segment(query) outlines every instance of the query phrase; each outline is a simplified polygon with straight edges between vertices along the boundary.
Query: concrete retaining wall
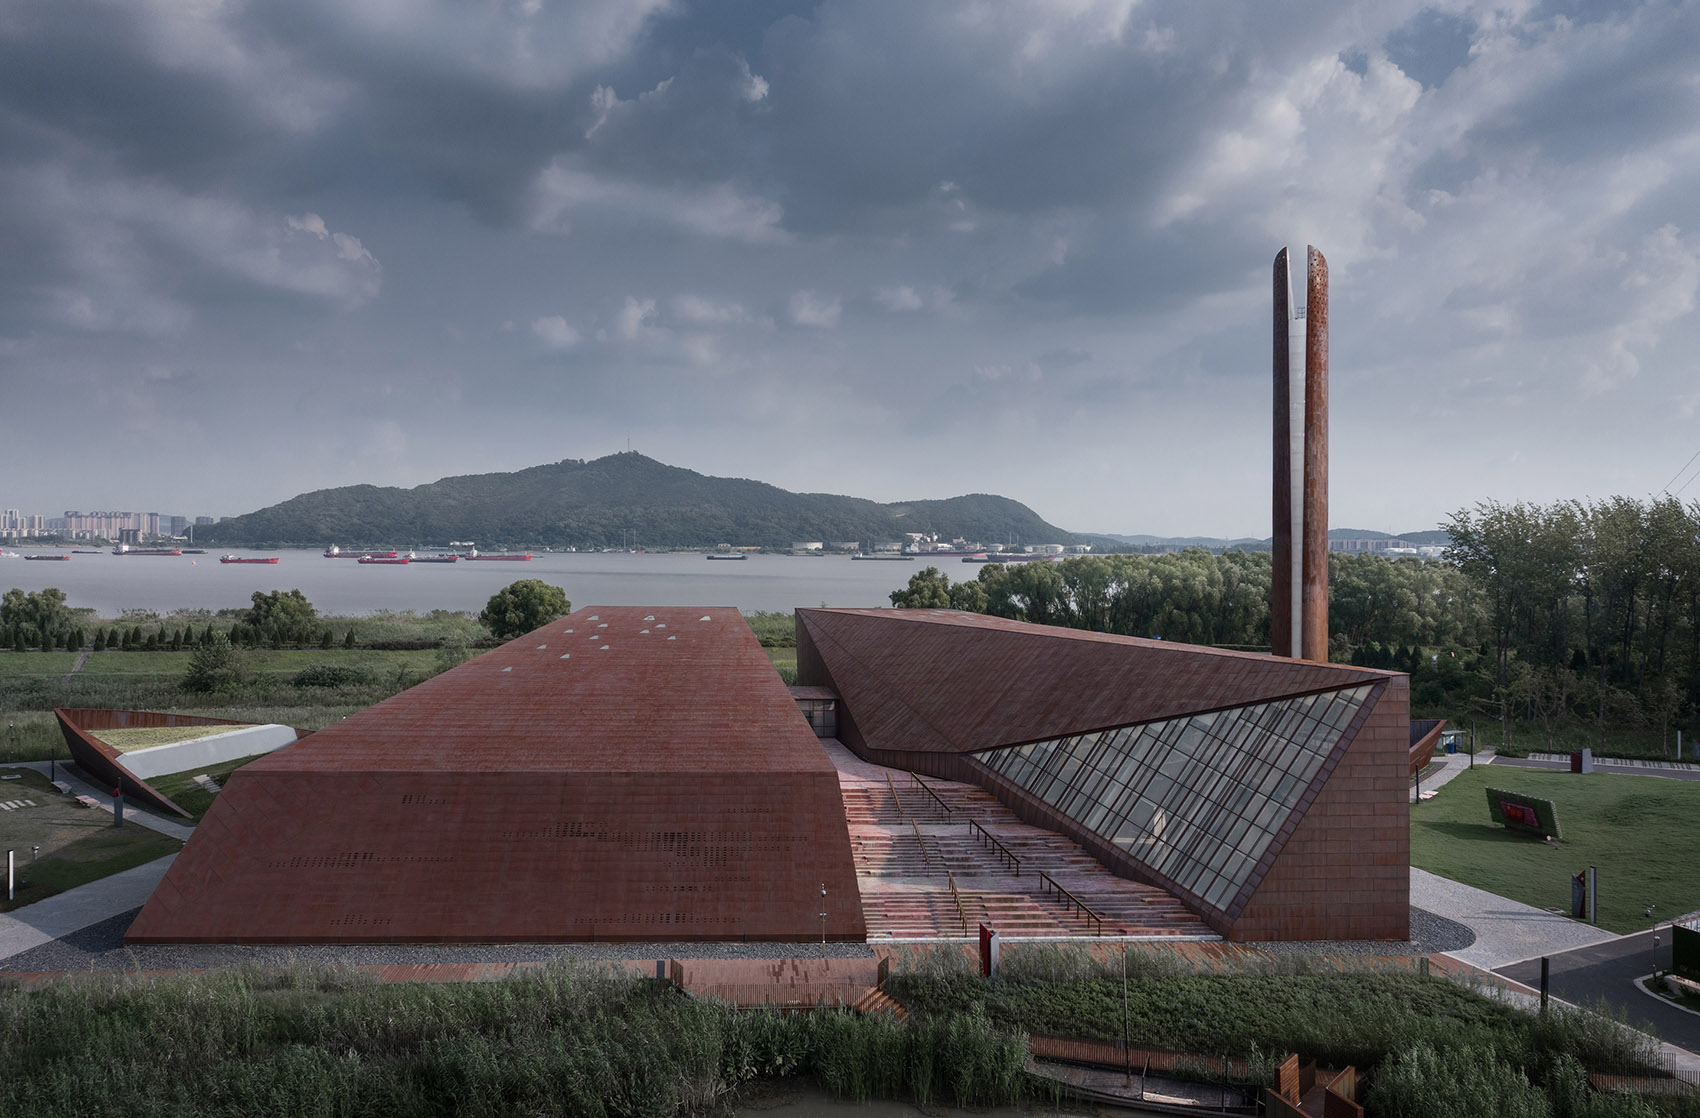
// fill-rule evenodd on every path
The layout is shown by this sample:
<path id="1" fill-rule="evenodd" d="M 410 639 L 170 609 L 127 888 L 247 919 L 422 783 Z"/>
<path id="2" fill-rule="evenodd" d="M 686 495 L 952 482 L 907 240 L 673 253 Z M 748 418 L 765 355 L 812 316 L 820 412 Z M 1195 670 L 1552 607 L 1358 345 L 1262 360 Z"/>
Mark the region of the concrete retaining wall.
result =
<path id="1" fill-rule="evenodd" d="M 144 780 L 161 775 L 214 766 L 227 761 L 270 752 L 294 742 L 297 737 L 296 729 L 287 726 L 272 724 L 239 728 L 207 737 L 126 752 L 122 756 L 123 766 L 136 778 Z"/>

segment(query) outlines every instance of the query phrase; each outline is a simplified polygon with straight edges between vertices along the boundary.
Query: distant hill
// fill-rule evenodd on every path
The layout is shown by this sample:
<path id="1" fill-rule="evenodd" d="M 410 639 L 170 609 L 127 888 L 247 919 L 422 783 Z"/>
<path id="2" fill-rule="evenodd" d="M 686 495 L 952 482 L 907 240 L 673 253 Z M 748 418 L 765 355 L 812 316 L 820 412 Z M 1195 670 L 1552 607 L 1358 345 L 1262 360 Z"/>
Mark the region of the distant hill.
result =
<path id="1" fill-rule="evenodd" d="M 1082 538 L 1049 524 L 1022 503 L 988 493 L 886 504 L 840 495 L 795 493 L 753 480 L 711 477 L 628 452 L 589 461 L 571 459 L 514 472 L 450 477 L 410 489 L 361 485 L 316 491 L 197 530 L 197 540 L 213 545 L 300 546 L 440 545 L 452 540 L 475 540 L 480 547 L 601 547 L 692 548 L 718 545 L 788 547 L 793 541 L 857 541 L 864 545 L 901 539 L 904 532 L 930 532 L 987 543 L 1076 543 Z"/>

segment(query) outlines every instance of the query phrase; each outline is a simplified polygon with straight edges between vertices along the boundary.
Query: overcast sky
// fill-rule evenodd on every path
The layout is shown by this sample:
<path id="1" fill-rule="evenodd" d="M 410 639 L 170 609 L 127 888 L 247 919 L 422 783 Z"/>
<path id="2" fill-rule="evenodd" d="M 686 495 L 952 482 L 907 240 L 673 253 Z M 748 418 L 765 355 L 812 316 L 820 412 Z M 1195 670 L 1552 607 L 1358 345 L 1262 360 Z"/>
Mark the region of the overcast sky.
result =
<path id="1" fill-rule="evenodd" d="M 365 482 L 398 485 L 632 449 L 696 471 L 889 500 L 989 491 L 1020 499 L 1065 529 L 1130 533 L 1269 534 L 1270 267 L 1281 245 L 1320 247 L 1332 269 L 1332 524 L 1413 531 L 1477 501 L 1656 494 L 1700 447 L 1700 4 L 1657 2 L 1331 2 L 828 0 L 689 4 L 631 0 L 0 0 L 0 507 L 239 514 L 313 488 Z"/>

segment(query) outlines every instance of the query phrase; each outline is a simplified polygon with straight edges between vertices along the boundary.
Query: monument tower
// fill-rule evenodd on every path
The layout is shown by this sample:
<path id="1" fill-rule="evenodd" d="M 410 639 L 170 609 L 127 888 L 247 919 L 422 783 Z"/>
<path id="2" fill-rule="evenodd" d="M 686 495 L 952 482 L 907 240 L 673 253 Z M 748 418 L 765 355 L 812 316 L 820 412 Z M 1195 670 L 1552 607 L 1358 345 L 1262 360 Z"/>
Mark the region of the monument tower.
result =
<path id="1" fill-rule="evenodd" d="M 1307 246 L 1304 303 L 1295 307 L 1287 248 L 1283 248 L 1274 259 L 1273 340 L 1273 521 L 1272 642 L 1274 654 L 1320 662 L 1328 659 L 1328 275 L 1326 259 L 1313 246 Z"/>

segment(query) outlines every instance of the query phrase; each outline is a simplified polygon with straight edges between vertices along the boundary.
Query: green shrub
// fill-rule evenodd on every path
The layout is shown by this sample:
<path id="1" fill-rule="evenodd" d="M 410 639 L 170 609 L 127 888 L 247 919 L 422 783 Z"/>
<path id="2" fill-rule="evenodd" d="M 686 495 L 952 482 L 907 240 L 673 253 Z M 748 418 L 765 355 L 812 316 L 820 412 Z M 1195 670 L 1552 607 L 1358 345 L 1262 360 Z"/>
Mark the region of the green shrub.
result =
<path id="1" fill-rule="evenodd" d="M 298 671 L 292 678 L 292 684 L 297 687 L 336 687 L 367 684 L 373 681 L 373 673 L 356 665 L 340 664 L 312 664 Z"/>

